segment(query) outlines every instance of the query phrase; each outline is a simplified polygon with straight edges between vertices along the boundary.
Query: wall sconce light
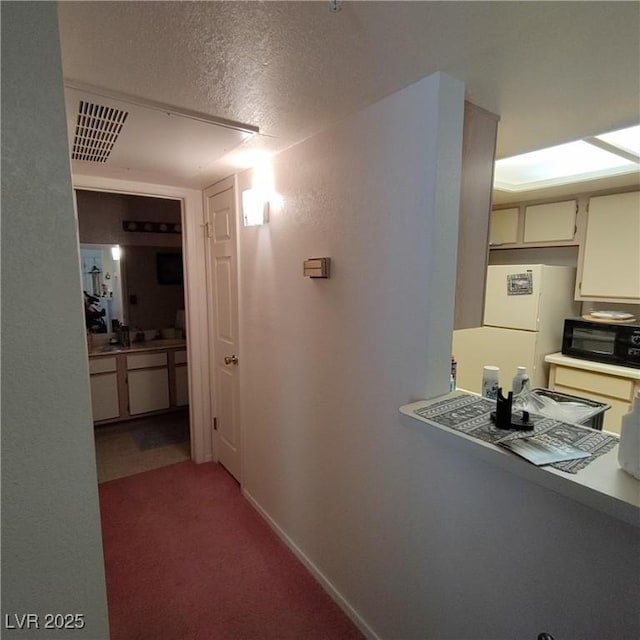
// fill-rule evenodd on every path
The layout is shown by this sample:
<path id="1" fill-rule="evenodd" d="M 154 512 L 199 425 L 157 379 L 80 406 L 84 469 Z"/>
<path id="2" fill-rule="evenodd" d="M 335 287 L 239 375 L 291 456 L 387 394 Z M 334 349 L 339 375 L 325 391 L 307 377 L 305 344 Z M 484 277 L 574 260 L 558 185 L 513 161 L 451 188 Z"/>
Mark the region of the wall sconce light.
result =
<path id="1" fill-rule="evenodd" d="M 260 194 L 256 190 L 248 189 L 242 191 L 242 202 L 244 226 L 252 226 L 261 225 L 268 221 L 269 203 L 261 198 Z"/>
<path id="2" fill-rule="evenodd" d="M 111 247 L 111 251 L 112 259 L 115 261 L 119 261 L 121 257 L 121 249 L 119 245 L 115 245 Z"/>

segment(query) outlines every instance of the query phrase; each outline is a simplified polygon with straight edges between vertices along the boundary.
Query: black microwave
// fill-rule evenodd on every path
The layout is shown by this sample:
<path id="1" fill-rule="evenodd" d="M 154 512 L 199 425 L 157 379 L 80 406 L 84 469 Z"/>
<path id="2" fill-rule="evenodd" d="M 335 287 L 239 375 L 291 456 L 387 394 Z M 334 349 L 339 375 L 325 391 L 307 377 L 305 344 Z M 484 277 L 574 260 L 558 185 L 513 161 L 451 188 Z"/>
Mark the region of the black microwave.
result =
<path id="1" fill-rule="evenodd" d="M 572 357 L 617 365 L 640 368 L 640 324 L 598 322 L 586 320 L 582 318 L 569 318 L 564 320 L 564 327 L 562 345 L 562 354 Z"/>

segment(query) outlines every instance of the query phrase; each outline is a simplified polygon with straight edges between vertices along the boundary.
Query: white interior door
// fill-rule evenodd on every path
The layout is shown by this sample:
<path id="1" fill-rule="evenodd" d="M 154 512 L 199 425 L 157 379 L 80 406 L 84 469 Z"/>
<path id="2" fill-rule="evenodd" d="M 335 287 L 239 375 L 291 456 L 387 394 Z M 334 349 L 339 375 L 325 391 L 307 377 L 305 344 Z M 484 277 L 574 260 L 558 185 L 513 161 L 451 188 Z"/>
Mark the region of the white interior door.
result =
<path id="1" fill-rule="evenodd" d="M 205 191 L 205 197 L 210 279 L 213 298 L 211 308 L 213 348 L 213 372 L 215 384 L 215 411 L 217 430 L 218 456 L 220 462 L 240 482 L 241 455 L 239 425 L 238 328 L 238 303 L 236 225 L 234 191 L 232 187 L 220 192 L 213 186 Z"/>

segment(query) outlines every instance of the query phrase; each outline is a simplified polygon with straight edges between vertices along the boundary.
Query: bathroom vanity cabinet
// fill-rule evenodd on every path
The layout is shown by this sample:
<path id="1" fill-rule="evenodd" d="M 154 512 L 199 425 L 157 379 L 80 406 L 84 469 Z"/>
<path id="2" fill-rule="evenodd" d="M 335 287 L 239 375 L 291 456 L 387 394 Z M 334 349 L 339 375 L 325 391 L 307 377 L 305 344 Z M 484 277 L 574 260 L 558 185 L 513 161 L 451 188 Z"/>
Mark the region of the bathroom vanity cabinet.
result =
<path id="1" fill-rule="evenodd" d="M 90 383 L 92 408 L 94 422 L 115 419 L 120 416 L 117 366 L 117 358 L 113 356 L 89 359 Z"/>
<path id="2" fill-rule="evenodd" d="M 92 409 L 94 424 L 123 420 L 148 414 L 167 411 L 188 405 L 188 370 L 186 344 L 184 340 L 159 340 L 135 344 L 129 348 L 104 347 L 96 349 L 89 353 L 89 365 Z"/>

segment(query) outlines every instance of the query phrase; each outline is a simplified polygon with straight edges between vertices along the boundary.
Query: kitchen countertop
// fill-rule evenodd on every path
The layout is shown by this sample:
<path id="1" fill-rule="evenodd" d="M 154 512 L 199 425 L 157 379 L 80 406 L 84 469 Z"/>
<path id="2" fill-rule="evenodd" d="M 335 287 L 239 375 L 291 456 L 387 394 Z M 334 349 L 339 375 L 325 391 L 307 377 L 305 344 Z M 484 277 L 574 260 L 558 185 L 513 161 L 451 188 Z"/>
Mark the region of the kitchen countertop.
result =
<path id="1" fill-rule="evenodd" d="M 96 346 L 88 353 L 89 357 L 106 356 L 110 356 L 119 354 L 140 352 L 147 351 L 162 350 L 182 348 L 186 348 L 186 339 L 155 339 L 155 340 L 140 342 L 133 342 L 130 347 L 124 347 L 120 345 L 104 345 Z"/>
<path id="2" fill-rule="evenodd" d="M 545 362 L 558 365 L 611 375 L 640 380 L 640 369 L 636 368 L 610 364 L 569 357 L 559 352 L 545 356 Z"/>
<path id="3" fill-rule="evenodd" d="M 415 410 L 468 392 L 459 390 L 428 400 L 421 401 L 403 406 L 399 409 L 402 422 L 409 421 L 408 425 L 414 426 L 420 423 L 438 437 L 446 439 L 448 443 L 507 471 L 640 528 L 640 480 L 635 479 L 620 468 L 617 461 L 618 445 L 606 453 L 596 458 L 586 467 L 575 474 L 571 474 L 549 467 L 538 467 L 511 453 L 500 447 L 467 435 L 461 432 L 438 424 L 416 414 Z"/>

